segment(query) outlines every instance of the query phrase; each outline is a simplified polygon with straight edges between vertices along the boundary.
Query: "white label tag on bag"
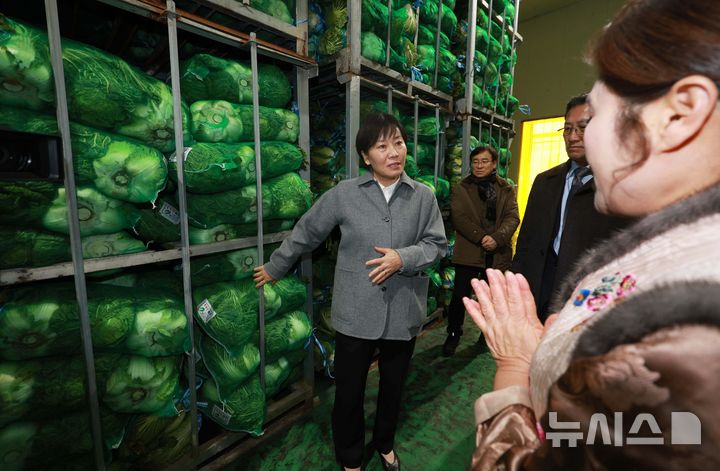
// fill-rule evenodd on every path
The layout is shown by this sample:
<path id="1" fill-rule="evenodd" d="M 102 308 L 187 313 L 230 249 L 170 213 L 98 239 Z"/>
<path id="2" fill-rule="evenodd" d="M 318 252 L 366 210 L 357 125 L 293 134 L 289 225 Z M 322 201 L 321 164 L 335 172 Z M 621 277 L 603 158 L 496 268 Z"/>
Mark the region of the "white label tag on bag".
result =
<path id="1" fill-rule="evenodd" d="M 188 155 L 191 151 L 193 147 L 184 147 L 183 156 L 184 163 L 187 159 Z M 176 154 L 174 151 L 168 158 L 169 163 L 170 162 L 175 162 L 177 161 Z"/>
<path id="2" fill-rule="evenodd" d="M 216 316 L 216 313 L 207 299 L 205 299 L 198 305 L 197 310 L 198 314 L 204 323 L 208 323 L 212 318 Z"/>
<path id="3" fill-rule="evenodd" d="M 212 417 L 214 418 L 224 425 L 228 425 L 233 415 L 214 404 L 211 413 Z"/>
<path id="4" fill-rule="evenodd" d="M 166 219 L 172 223 L 178 226 L 180 220 L 179 211 L 175 207 L 171 205 L 164 201 L 163 204 L 159 210 L 159 214 Z"/>

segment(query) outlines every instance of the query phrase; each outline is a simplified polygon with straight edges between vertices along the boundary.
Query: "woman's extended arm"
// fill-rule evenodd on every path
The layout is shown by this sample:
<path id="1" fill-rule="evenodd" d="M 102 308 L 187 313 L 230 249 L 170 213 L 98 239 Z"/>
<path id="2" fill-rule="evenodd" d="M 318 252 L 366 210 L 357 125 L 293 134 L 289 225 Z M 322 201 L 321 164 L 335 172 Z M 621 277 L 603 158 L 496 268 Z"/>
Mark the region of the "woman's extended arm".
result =
<path id="1" fill-rule="evenodd" d="M 315 249 L 328 235 L 338 223 L 337 192 L 343 190 L 339 187 L 335 187 L 320 197 L 295 225 L 289 237 L 285 239 L 279 248 L 274 251 L 269 261 L 262 266 L 255 269 L 254 279 L 258 287 L 266 283 L 283 277 L 301 254 Z"/>

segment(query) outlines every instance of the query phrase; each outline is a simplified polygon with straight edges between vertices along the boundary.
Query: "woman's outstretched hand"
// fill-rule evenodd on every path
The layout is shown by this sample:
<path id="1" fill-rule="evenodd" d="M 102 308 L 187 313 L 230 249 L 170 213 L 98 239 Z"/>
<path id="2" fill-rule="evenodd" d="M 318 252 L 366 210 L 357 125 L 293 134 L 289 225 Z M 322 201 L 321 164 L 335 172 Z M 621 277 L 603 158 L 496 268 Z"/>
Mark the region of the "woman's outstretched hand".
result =
<path id="1" fill-rule="evenodd" d="M 487 269 L 488 282 L 473 279 L 471 283 L 478 301 L 467 298 L 462 299 L 467 311 L 481 330 L 497 366 L 495 381 L 495 389 L 516 385 L 528 386 L 529 382 L 529 371 L 530 363 L 544 330 L 543 326 L 538 318 L 533 297 L 526 279 L 521 275 L 508 272 L 504 273 L 493 269 Z"/>
<path id="2" fill-rule="evenodd" d="M 259 288 L 269 282 L 274 283 L 276 280 L 268 274 L 263 265 L 254 268 L 253 280 L 256 282 L 255 283 L 256 288 Z"/>

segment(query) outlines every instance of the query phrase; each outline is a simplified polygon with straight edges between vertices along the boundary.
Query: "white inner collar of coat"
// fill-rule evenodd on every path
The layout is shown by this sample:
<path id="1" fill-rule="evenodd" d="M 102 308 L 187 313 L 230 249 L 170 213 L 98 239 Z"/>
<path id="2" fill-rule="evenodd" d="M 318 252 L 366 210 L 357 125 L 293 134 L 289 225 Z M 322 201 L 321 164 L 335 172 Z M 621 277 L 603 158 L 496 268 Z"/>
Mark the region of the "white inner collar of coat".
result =
<path id="1" fill-rule="evenodd" d="M 383 186 L 380 182 L 376 180 L 376 181 L 381 189 L 386 200 L 388 203 L 393 194 L 400 180 L 400 178 L 397 179 L 397 180 L 388 186 Z"/>

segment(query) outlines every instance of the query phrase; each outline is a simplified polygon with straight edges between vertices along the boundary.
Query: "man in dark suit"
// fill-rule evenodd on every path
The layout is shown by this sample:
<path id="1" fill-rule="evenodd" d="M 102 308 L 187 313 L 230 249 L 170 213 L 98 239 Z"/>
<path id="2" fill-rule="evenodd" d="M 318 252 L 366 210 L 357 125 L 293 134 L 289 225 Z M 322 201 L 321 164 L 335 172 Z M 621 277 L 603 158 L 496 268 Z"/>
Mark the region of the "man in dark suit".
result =
<path id="1" fill-rule="evenodd" d="M 600 241 L 609 237 L 614 231 L 627 225 L 627 220 L 600 214 L 594 207 L 595 184 L 586 159 L 583 138 L 585 128 L 590 119 L 586 94 L 571 98 L 566 107 L 563 135 L 569 160 L 538 175 L 533 183 L 516 245 L 516 253 L 513 259 L 512 272 L 523 274 L 528 281 L 536 303 L 539 317 L 543 321 L 547 318 L 550 300 L 566 276 L 583 253 Z"/>

